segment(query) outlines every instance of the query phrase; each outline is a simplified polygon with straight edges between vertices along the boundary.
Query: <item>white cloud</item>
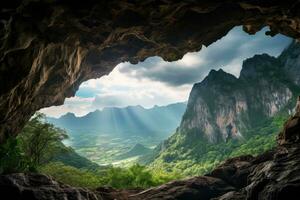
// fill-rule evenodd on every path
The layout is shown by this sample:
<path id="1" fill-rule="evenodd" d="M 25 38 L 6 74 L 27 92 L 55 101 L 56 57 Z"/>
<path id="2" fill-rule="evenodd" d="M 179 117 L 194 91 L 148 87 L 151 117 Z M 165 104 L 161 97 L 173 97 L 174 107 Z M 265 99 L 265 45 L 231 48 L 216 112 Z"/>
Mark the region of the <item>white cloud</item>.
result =
<path id="1" fill-rule="evenodd" d="M 177 66 L 182 67 L 190 67 L 194 68 L 204 63 L 203 59 L 197 55 L 200 53 L 196 52 L 192 52 L 194 53 L 188 53 L 185 55 L 184 55 L 182 59 L 177 61 L 178 62 L 175 62 Z M 204 46 L 201 48 L 205 48 Z"/>
<path id="2" fill-rule="evenodd" d="M 63 114 L 70 112 L 74 113 L 79 116 L 81 116 L 86 114 L 89 112 L 94 110 L 91 106 L 91 105 L 95 98 L 83 98 L 76 96 L 75 97 L 67 98 L 64 103 L 64 105 L 58 106 L 54 106 L 46 108 L 41 109 L 40 112 L 44 113 L 49 116 L 56 117 L 58 117 L 62 115 Z"/>
<path id="3" fill-rule="evenodd" d="M 105 107 L 125 107 L 131 105 L 140 105 L 144 107 L 149 108 L 155 105 L 164 105 L 177 102 L 182 102 L 187 100 L 192 85 L 187 85 L 174 88 L 161 82 L 154 81 L 144 78 L 139 79 L 120 72 L 120 67 L 125 64 L 121 63 L 110 74 L 99 79 L 93 79 L 83 83 L 80 87 L 77 93 L 84 92 L 85 90 L 94 95 L 93 97 L 82 97 L 76 96 L 71 98 L 67 98 L 64 105 L 45 108 L 39 111 L 53 117 L 58 117 L 68 112 L 74 113 L 79 117 L 97 109 L 101 109 Z"/>

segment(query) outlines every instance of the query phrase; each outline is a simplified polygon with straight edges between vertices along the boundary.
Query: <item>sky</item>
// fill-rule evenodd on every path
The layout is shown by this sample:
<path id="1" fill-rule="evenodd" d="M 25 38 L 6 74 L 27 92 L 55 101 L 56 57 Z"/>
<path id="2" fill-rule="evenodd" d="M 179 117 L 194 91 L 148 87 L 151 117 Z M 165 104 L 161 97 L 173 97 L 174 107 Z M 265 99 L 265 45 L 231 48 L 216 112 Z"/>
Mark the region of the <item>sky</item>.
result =
<path id="1" fill-rule="evenodd" d="M 203 46 L 199 52 L 188 53 L 180 60 L 173 62 L 167 62 L 159 57 L 151 57 L 135 65 L 131 64 L 127 62 L 118 64 L 111 73 L 98 79 L 92 79 L 81 84 L 74 97 L 65 99 L 64 105 L 45 108 L 39 111 L 51 117 L 58 117 L 68 112 L 72 112 L 77 116 L 82 116 L 97 109 L 101 110 L 105 107 L 122 107 L 138 105 L 148 108 L 158 105 L 159 106 L 179 102 L 187 101 L 191 89 L 194 83 L 200 82 L 212 69 L 217 70 L 221 68 L 225 71 L 238 77 L 244 60 L 258 54 L 266 53 L 273 56 L 278 56 L 288 45 L 292 39 L 279 34 L 273 37 L 267 36 L 264 33 L 269 29 L 265 28 L 254 35 L 249 35 L 242 30 L 242 27 L 235 27 L 225 36 L 208 47 Z"/>

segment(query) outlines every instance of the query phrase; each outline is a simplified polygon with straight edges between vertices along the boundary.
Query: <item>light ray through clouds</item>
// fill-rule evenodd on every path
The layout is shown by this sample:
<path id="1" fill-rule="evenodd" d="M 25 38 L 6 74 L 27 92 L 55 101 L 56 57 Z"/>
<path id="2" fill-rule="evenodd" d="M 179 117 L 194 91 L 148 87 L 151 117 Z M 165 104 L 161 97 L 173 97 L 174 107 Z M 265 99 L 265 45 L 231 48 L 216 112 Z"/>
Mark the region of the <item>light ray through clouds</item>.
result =
<path id="1" fill-rule="evenodd" d="M 266 28 L 256 34 L 251 36 L 243 32 L 241 27 L 236 27 L 229 32 L 226 36 L 214 43 L 208 47 L 203 47 L 201 51 L 186 54 L 182 59 L 174 62 L 167 62 L 158 57 L 152 57 L 147 59 L 143 62 L 133 65 L 129 63 L 122 63 L 116 66 L 114 70 L 107 76 L 102 77 L 99 79 L 93 79 L 83 83 L 77 92 L 75 97 L 67 98 L 63 106 L 55 106 L 40 110 L 47 115 L 57 117 L 68 112 L 72 112 L 79 116 L 85 115 L 89 112 L 106 107 L 125 107 L 131 105 L 140 105 L 147 108 L 157 105 L 166 105 L 172 103 L 186 101 L 193 84 L 202 80 L 208 74 L 211 69 L 222 69 L 237 76 L 239 76 L 243 60 L 258 54 L 267 53 L 273 56 L 278 56 L 283 49 L 291 42 L 291 39 L 281 35 L 272 37 L 264 35 Z"/>

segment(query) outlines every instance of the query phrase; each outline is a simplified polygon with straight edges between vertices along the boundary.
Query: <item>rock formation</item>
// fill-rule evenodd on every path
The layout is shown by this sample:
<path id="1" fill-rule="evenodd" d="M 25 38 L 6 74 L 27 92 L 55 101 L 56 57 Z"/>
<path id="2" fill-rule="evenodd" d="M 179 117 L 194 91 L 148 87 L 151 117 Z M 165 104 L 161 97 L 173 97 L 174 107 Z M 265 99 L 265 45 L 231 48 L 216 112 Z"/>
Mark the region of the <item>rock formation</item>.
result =
<path id="1" fill-rule="evenodd" d="M 180 187 L 176 187 L 176 182 L 168 183 L 169 187 L 161 185 L 160 190 L 155 188 L 132 196 L 145 200 L 160 199 L 192 199 L 237 200 L 269 200 L 296 199 L 300 194 L 300 147 L 299 143 L 300 131 L 300 122 L 299 109 L 296 114 L 287 121 L 278 139 L 278 145 L 273 151 L 266 152 L 256 157 L 248 155 L 230 159 L 225 162 L 210 173 L 203 177 L 201 177 L 183 180 L 184 184 Z M 213 193 L 215 196 L 201 196 L 198 192 L 205 190 L 206 195 Z M 197 184 L 193 183 L 193 179 L 201 182 L 202 187 L 197 188 Z M 300 103 L 299 98 L 297 105 Z M 227 183 L 224 185 L 219 183 Z M 230 187 L 234 187 L 233 191 Z"/>
<path id="2" fill-rule="evenodd" d="M 81 188 L 75 188 L 56 182 L 47 176 L 35 174 L 12 174 L 0 176 L 0 194 L 4 197 L 10 197 L 7 199 L 21 200 L 28 199 L 33 200 L 64 199 L 105 200 L 111 200 L 115 199 L 124 200 L 206 200 L 212 199 L 217 200 L 270 200 L 297 199 L 300 194 L 300 147 L 299 143 L 300 129 L 300 116 L 296 113 L 291 119 L 286 122 L 285 126 L 278 139 L 279 143 L 277 147 L 273 150 L 256 157 L 248 155 L 230 159 L 205 176 L 195 177 L 183 180 L 170 182 L 161 186 L 143 191 L 139 190 L 117 190 L 110 188 L 99 188 L 93 191 Z"/>
<path id="3" fill-rule="evenodd" d="M 300 97 L 299 95 L 297 102 L 295 111 L 295 115 L 288 120 L 285 125 L 285 129 L 279 134 L 278 138 L 278 142 L 281 144 L 285 144 L 294 143 L 295 141 L 299 142 L 300 140 Z"/>
<path id="4" fill-rule="evenodd" d="M 62 104 L 65 98 L 73 96 L 81 82 L 107 74 L 120 62 L 128 61 L 135 64 L 151 56 L 159 56 L 168 61 L 178 60 L 187 52 L 200 50 L 202 45 L 207 46 L 225 35 L 229 30 L 238 25 L 243 25 L 246 32 L 253 34 L 265 26 L 270 26 L 270 31 L 265 34 L 272 35 L 279 33 L 287 35 L 296 39 L 300 39 L 300 2 L 295 0 L 275 1 L 271 0 L 261 1 L 247 1 L 243 0 L 233 1 L 219 1 L 215 0 L 193 1 L 150 0 L 144 1 L 128 1 L 114 0 L 108 1 L 88 0 L 84 1 L 76 0 L 12 0 L 8 1 L 1 1 L 0 18 L 0 67 L 0 142 L 10 135 L 16 135 L 34 112 L 44 107 Z"/>
<path id="5" fill-rule="evenodd" d="M 240 138 L 248 136 L 244 134 L 250 129 L 259 126 L 267 119 L 273 116 L 280 111 L 288 113 L 292 111 L 294 107 L 293 103 L 300 91 L 299 76 L 293 75 L 299 73 L 300 69 L 300 54 L 296 54 L 300 51 L 300 44 L 293 42 L 278 58 L 272 57 L 266 54 L 257 55 L 244 61 L 239 78 L 227 73 L 220 69 L 219 71 L 212 70 L 206 78 L 201 82 L 194 85 L 190 94 L 187 109 L 184 115 L 180 126 L 177 131 L 179 134 L 199 138 L 203 138 L 212 143 L 217 143 L 221 141 L 225 141 L 231 138 Z"/>
<path id="6" fill-rule="evenodd" d="M 51 199 L 55 200 L 66 199 L 72 199 L 76 200 L 78 199 L 99 200 L 99 197 L 96 196 L 96 194 L 86 189 L 80 188 L 74 188 L 57 182 L 48 176 L 37 174 L 10 174 L 12 175 L 0 176 L 0 185 L 1 185 L 0 189 L 1 199 L 24 200 L 47 200 Z"/>

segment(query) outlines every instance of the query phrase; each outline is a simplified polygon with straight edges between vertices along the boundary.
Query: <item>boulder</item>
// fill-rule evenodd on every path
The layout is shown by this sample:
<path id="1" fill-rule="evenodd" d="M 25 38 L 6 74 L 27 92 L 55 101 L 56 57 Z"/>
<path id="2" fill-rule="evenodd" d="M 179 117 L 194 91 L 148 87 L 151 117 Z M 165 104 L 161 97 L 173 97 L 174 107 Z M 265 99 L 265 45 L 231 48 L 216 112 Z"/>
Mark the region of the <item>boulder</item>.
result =
<path id="1" fill-rule="evenodd" d="M 89 190 L 88 189 L 72 187 L 58 182 L 54 180 L 50 177 L 45 175 L 33 173 L 15 173 L 17 174 L 1 175 L 0 178 L 0 189 L 1 199 L 6 200 L 67 200 L 103 200 L 101 196 L 97 195 Z"/>

